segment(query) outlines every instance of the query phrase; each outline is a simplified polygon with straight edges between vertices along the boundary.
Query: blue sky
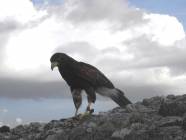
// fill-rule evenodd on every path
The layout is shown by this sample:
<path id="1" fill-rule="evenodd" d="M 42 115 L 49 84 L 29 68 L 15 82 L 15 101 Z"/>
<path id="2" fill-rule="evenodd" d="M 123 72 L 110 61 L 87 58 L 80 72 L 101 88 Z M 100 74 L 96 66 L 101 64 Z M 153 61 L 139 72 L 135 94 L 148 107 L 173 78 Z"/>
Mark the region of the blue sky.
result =
<path id="1" fill-rule="evenodd" d="M 32 0 L 34 4 L 37 4 L 35 5 L 39 4 L 39 5 L 44 3 L 53 4 L 60 4 L 64 1 L 62 0 Z"/>
<path id="2" fill-rule="evenodd" d="M 63 99 L 59 98 L 61 99 L 43 99 L 35 100 L 29 99 L 31 100 L 26 99 L 20 100 L 4 99 L 0 99 L 0 122 L 2 122 L 7 125 L 14 126 L 19 125 L 16 121 L 17 117 L 21 119 L 23 124 L 31 122 L 48 122 L 52 120 L 64 118 L 73 116 L 75 112 L 75 108 L 71 98 L 66 98 L 68 99 Z M 112 108 L 117 106 L 115 103 L 103 100 L 102 101 L 98 100 L 95 107 L 94 106 L 95 112 L 95 113 L 102 112 L 112 109 Z M 79 109 L 79 113 L 83 113 L 85 110 L 87 103 L 86 98 L 84 98 L 82 105 L 83 106 Z M 5 111 L 2 111 L 3 107 L 7 107 Z"/>
<path id="3" fill-rule="evenodd" d="M 186 25 L 186 7 L 185 9 L 186 1 L 184 0 L 129 0 L 129 3 L 133 6 L 141 8 L 151 12 L 163 14 L 166 14 L 171 15 L 177 17 L 180 21 L 181 22 L 183 23 L 185 29 Z"/>

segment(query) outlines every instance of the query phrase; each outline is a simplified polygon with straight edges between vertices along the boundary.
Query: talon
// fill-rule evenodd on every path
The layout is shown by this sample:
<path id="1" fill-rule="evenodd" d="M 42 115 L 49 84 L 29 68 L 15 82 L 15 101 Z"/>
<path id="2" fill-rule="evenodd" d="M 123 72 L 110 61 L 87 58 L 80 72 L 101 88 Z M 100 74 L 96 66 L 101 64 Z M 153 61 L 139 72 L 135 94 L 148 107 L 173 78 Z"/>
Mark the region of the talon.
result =
<path id="1" fill-rule="evenodd" d="M 86 108 L 86 112 L 90 111 L 91 110 L 89 106 Z"/>
<path id="2" fill-rule="evenodd" d="M 90 114 L 94 113 L 94 109 L 90 109 L 89 113 L 90 111 Z"/>
<path id="3" fill-rule="evenodd" d="M 91 115 L 91 112 L 89 111 L 84 112 L 86 113 L 80 114 L 78 115 L 80 119 L 87 117 Z"/>

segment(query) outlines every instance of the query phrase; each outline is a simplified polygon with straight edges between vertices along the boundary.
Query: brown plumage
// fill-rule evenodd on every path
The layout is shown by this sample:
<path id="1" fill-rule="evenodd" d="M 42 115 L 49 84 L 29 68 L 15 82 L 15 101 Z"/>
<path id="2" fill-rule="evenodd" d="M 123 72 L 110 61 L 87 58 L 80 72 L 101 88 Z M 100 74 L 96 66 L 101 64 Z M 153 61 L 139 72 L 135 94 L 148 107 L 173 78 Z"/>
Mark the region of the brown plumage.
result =
<path id="1" fill-rule="evenodd" d="M 82 102 L 81 91 L 84 90 L 87 94 L 88 103 L 89 103 L 87 107 L 87 111 L 90 111 L 90 105 L 96 101 L 96 92 L 100 94 L 101 95 L 109 97 L 122 107 L 125 107 L 126 105 L 131 103 L 124 95 L 124 93 L 120 90 L 114 87 L 114 86 L 108 78 L 100 71 L 95 67 L 89 64 L 83 62 L 79 62 L 74 59 L 71 57 L 63 53 L 56 53 L 50 58 L 51 64 L 51 68 L 53 71 L 53 68 L 57 66 L 61 75 L 70 87 L 73 99 L 76 109 L 76 114 L 77 116 L 77 112 Z"/>

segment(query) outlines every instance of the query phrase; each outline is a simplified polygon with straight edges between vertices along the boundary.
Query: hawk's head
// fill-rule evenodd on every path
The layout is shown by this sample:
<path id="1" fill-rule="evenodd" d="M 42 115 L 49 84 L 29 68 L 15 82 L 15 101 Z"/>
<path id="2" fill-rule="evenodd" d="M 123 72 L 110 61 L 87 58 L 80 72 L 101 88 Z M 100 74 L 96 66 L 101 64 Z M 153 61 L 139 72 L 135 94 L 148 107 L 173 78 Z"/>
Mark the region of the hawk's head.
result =
<path id="1" fill-rule="evenodd" d="M 59 66 L 62 66 L 69 62 L 71 62 L 72 58 L 67 55 L 64 53 L 56 53 L 52 55 L 50 59 L 51 65 L 51 67 L 52 71 L 55 67 Z"/>

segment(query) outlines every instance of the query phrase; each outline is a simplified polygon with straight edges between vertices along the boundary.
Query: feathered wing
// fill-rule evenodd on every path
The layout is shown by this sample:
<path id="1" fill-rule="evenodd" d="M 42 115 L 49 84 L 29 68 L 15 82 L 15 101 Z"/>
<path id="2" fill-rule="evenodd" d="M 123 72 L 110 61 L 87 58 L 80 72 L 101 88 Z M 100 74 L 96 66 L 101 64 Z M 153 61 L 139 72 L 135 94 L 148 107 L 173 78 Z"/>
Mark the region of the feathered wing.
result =
<path id="1" fill-rule="evenodd" d="M 109 97 L 119 105 L 119 106 L 124 107 L 128 104 L 132 103 L 131 102 L 130 100 L 125 97 L 123 92 L 120 90 L 114 87 L 114 86 L 108 78 L 101 72 L 96 68 L 88 64 L 82 62 L 78 62 L 79 64 L 77 68 L 76 66 L 76 74 L 78 77 L 83 79 L 90 83 L 95 89 L 98 94 Z"/>
<path id="2" fill-rule="evenodd" d="M 76 76 L 83 79 L 91 84 L 94 88 L 103 87 L 114 88 L 114 86 L 111 82 L 103 73 L 93 66 L 82 62 L 78 62 L 78 66 L 76 66 Z"/>

